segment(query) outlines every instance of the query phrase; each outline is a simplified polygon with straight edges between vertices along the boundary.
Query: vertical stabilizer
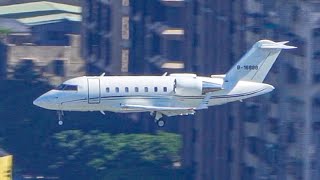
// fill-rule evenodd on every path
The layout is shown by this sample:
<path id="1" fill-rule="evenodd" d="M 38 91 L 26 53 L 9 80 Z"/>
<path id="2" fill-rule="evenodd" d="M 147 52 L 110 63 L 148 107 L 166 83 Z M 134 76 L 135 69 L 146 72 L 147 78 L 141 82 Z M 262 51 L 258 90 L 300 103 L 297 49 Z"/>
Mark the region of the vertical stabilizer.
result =
<path id="1" fill-rule="evenodd" d="M 291 49 L 297 47 L 285 45 L 289 41 L 281 42 L 275 42 L 268 40 L 261 40 L 256 42 L 250 50 L 230 69 L 226 75 L 225 81 L 229 82 L 233 82 L 235 83 L 239 81 L 239 80 L 257 82 L 263 82 L 267 74 L 270 70 L 276 59 L 279 55 L 282 49 Z"/>

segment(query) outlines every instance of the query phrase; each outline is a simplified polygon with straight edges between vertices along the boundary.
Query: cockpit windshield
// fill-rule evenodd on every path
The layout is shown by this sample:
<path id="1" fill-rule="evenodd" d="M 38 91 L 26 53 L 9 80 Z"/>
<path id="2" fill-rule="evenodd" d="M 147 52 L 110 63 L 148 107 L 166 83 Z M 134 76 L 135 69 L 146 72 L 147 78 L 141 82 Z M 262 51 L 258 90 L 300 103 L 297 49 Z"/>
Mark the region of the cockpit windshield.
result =
<path id="1" fill-rule="evenodd" d="M 77 91 L 78 90 L 78 86 L 76 85 L 61 84 L 60 86 L 59 84 L 59 86 L 55 88 L 55 90 L 70 91 Z"/>

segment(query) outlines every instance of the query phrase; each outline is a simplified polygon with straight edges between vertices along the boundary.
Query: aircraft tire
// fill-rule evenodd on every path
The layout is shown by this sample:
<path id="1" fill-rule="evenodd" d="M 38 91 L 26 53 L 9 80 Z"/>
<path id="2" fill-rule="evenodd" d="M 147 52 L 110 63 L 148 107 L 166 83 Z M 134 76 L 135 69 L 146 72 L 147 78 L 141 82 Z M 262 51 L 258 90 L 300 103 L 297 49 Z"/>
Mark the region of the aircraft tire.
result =
<path id="1" fill-rule="evenodd" d="M 164 127 L 165 125 L 165 121 L 163 120 L 158 120 L 157 123 L 158 127 Z"/>
<path id="2" fill-rule="evenodd" d="M 60 126 L 63 125 L 63 121 L 61 120 L 59 120 L 58 122 L 58 126 L 59 124 Z"/>

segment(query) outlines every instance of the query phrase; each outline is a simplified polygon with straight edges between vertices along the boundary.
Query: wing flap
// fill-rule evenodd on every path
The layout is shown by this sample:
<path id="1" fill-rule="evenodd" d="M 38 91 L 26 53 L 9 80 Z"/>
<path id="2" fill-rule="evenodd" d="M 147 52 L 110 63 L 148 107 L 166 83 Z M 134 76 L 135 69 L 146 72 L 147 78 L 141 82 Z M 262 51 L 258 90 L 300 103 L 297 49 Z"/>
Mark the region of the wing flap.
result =
<path id="1" fill-rule="evenodd" d="M 161 113 L 169 117 L 171 116 L 184 115 L 191 115 L 189 114 L 193 115 L 195 114 L 195 110 L 177 110 L 175 111 L 160 111 Z"/>

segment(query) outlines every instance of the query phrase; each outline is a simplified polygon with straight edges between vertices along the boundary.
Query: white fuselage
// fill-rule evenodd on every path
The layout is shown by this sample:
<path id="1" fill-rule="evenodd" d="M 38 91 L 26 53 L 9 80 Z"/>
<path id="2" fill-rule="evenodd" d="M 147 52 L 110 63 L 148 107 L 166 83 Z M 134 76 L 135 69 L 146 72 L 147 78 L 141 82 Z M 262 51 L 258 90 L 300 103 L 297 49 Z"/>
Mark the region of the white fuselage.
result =
<path id="1" fill-rule="evenodd" d="M 268 40 L 260 40 L 254 44 L 250 50 L 224 75 L 213 75 L 210 77 L 203 77 L 192 74 L 174 74 L 159 76 L 103 76 L 86 76 L 72 79 L 65 82 L 55 89 L 48 92 L 38 98 L 34 102 L 35 105 L 48 109 L 57 110 L 60 118 L 62 111 L 100 111 L 103 115 L 105 111 L 120 112 L 124 113 L 129 112 L 152 112 L 159 127 L 164 125 L 163 115 L 170 116 L 194 114 L 196 110 L 205 109 L 210 106 L 224 104 L 229 102 L 238 101 L 270 92 L 275 88 L 263 82 L 282 49 L 292 49 L 297 47 L 286 45 L 289 41 L 279 42 L 275 42 Z"/>
<path id="2" fill-rule="evenodd" d="M 156 111 L 155 107 L 168 108 L 164 111 L 170 111 L 170 108 L 192 108 L 196 110 L 203 102 L 207 94 L 210 93 L 206 106 L 218 105 L 230 102 L 237 101 L 259 95 L 264 94 L 273 90 L 273 86 L 267 84 L 254 82 L 240 81 L 235 85 L 228 86 L 228 82 L 224 82 L 224 78 L 200 77 L 193 74 L 175 74 L 168 76 L 86 76 L 72 79 L 65 82 L 63 87 L 49 91 L 34 101 L 35 105 L 48 109 L 54 110 L 71 111 L 95 111 L 130 112 L 142 112 L 147 111 L 151 112 Z M 212 88 L 207 91 L 205 89 L 206 83 Z M 132 106 L 141 106 L 146 108 L 129 108 Z M 123 107 L 126 105 L 131 105 L 128 107 Z M 154 107 L 149 110 L 148 107 Z"/>

